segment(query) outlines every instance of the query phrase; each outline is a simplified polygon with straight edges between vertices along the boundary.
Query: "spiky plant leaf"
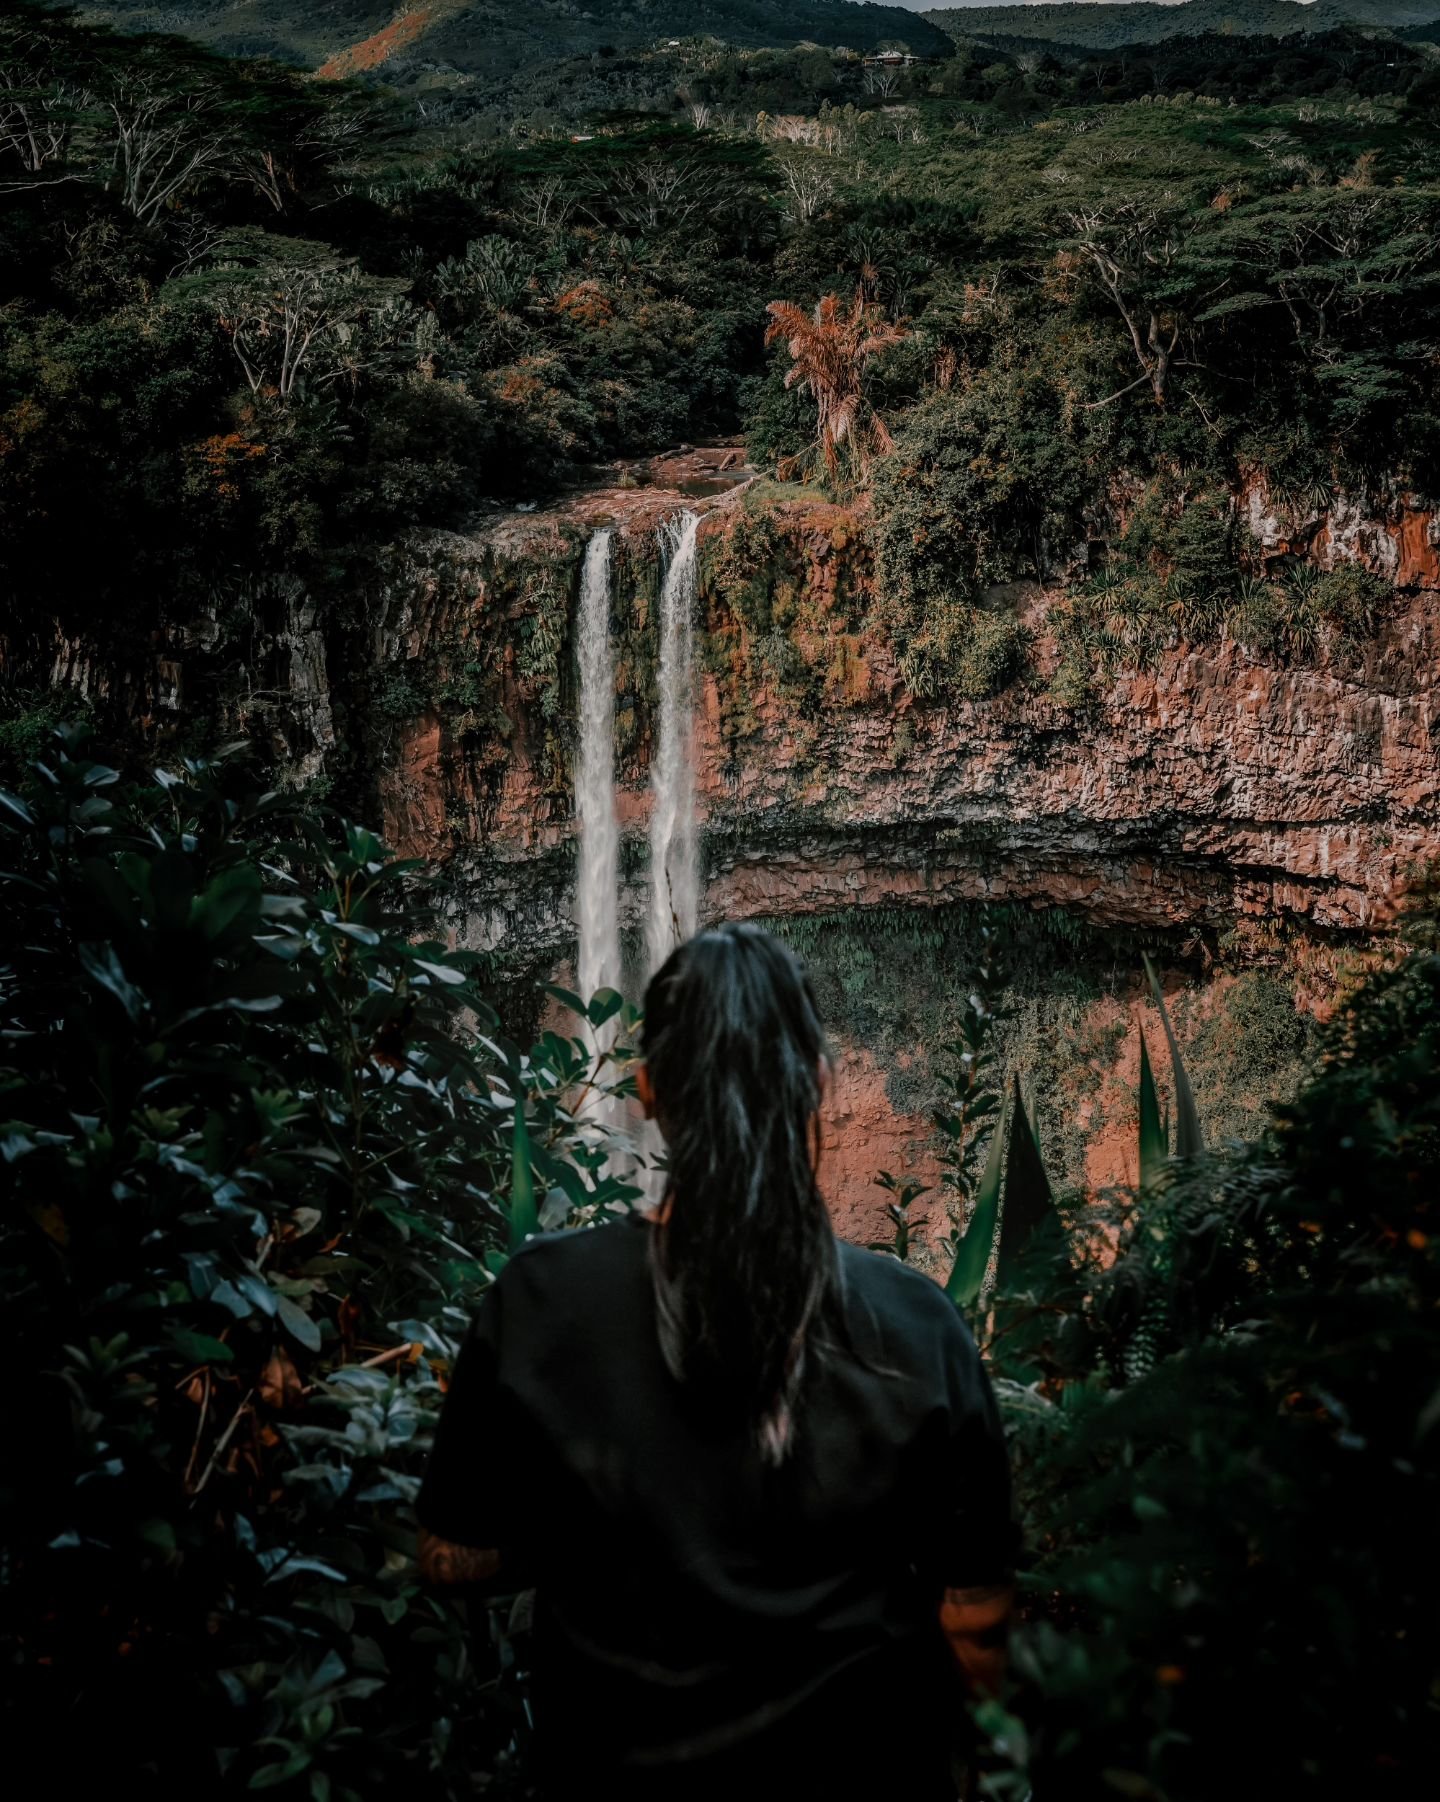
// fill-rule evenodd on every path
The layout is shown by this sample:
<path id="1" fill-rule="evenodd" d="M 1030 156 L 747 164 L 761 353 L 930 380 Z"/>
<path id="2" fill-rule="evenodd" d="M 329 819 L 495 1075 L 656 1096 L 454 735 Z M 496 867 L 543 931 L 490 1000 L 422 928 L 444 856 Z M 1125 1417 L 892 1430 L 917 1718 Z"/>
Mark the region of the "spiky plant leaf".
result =
<path id="1" fill-rule="evenodd" d="M 1004 1180 L 997 1279 L 1013 1266 L 1038 1228 L 1054 1211 L 1053 1197 L 1020 1081 L 1016 1076 Z"/>
<path id="2" fill-rule="evenodd" d="M 999 1220 L 1002 1167 L 1008 1103 L 1002 1109 L 991 1137 L 987 1159 L 969 1224 L 958 1250 L 946 1290 L 952 1301 L 964 1310 L 973 1307 L 980 1299 L 988 1270 Z"/>
<path id="3" fill-rule="evenodd" d="M 1152 1184 L 1169 1155 L 1168 1130 L 1161 1118 L 1157 1092 L 1143 1028 L 1140 1035 L 1139 1132 L 1139 1162 L 1140 1184 L 1142 1191 Z"/>
<path id="4" fill-rule="evenodd" d="M 1200 1154 L 1204 1148 L 1203 1135 L 1193 1093 L 1175 1034 L 1173 1030 L 1156 970 L 1149 955 L 1145 954 L 1144 961 L 1171 1055 L 1176 1107 L 1176 1132 L 1175 1155 L 1181 1158 L 1189 1158 Z"/>
<path id="5" fill-rule="evenodd" d="M 523 1094 L 518 1085 L 514 1112 L 511 1202 L 509 1228 L 509 1251 L 517 1251 L 539 1228 L 529 1134 L 523 1102 Z"/>
<path id="6" fill-rule="evenodd" d="M 1038 1109 L 1035 1096 L 1033 1083 L 1017 1078 L 1018 1088 L 1038 1154 L 1039 1138 Z"/>

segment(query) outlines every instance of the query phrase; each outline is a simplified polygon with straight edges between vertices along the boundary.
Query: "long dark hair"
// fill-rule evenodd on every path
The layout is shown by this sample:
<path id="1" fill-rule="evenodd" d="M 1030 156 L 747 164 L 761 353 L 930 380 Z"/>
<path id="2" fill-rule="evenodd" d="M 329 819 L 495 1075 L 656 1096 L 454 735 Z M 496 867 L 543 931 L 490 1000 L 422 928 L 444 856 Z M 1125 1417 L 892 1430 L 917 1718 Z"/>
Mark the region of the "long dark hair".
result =
<path id="1" fill-rule="evenodd" d="M 820 1097 L 828 1050 L 809 980 L 800 961 L 773 936 L 750 924 L 733 924 L 706 931 L 674 951 L 647 987 L 642 1046 L 669 1152 L 668 1213 L 653 1228 L 651 1261 L 662 1350 L 675 1376 L 744 1413 L 768 1462 L 779 1463 L 791 1446 L 808 1342 L 836 1292 L 837 1254 L 832 1226 L 818 1185 Z"/>

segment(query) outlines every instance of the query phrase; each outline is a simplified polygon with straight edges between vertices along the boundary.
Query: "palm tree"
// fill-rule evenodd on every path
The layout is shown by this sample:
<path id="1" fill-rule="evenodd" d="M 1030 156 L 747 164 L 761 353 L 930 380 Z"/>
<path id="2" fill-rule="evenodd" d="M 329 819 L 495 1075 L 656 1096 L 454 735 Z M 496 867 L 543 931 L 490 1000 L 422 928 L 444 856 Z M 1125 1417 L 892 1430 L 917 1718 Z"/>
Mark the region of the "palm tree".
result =
<path id="1" fill-rule="evenodd" d="M 829 473 L 838 471 L 841 445 L 852 444 L 863 462 L 870 441 L 886 452 L 894 446 L 891 436 L 863 395 L 863 376 L 868 359 L 908 336 L 902 328 L 875 317 L 876 310 L 859 290 L 847 311 L 835 294 L 823 297 L 812 313 L 793 303 L 775 300 L 766 308 L 771 318 L 764 342 L 785 341 L 792 363 L 785 377 L 786 388 L 802 384 L 817 403 L 817 441 Z"/>

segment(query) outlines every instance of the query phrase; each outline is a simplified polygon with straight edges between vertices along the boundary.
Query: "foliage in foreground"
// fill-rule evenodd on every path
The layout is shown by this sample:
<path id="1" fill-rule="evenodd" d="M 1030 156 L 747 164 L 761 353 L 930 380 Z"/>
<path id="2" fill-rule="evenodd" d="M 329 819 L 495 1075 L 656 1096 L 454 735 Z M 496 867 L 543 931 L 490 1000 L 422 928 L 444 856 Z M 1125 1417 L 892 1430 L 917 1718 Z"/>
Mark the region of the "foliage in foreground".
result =
<path id="1" fill-rule="evenodd" d="M 502 1040 L 477 987 L 480 959 L 407 934 L 404 866 L 361 829 L 324 822 L 281 795 L 257 795 L 233 760 L 193 761 L 134 785 L 91 759 L 72 735 L 21 798 L 0 799 L 7 951 L 0 969 L 0 1282 L 7 1389 L 3 1650 L 10 1735 L 40 1736 L 51 1780 L 123 1772 L 195 1795 L 214 1795 L 216 1754 L 228 1786 L 342 1799 L 405 1783 L 408 1793 L 467 1793 L 472 1771 L 502 1767 L 514 1720 L 499 1653 L 466 1638 L 461 1611 L 417 1589 L 410 1511 L 451 1352 L 490 1269 L 496 1268 L 533 1186 L 548 1223 L 621 1197 L 562 1105 L 588 1068 L 583 1048 L 550 1035 L 528 1058 Z"/>
<path id="2" fill-rule="evenodd" d="M 1440 1393 L 1435 1386 L 1440 1277 L 1434 1217 L 1440 1190 L 1440 958 L 1432 945 L 1370 982 L 1327 1031 L 1316 1075 L 1263 1141 L 1221 1158 L 1193 1155 L 1151 1168 L 1142 1194 L 1117 1198 L 1119 1253 L 1093 1210 L 1064 1230 L 1053 1213 L 1007 1270 L 982 1333 L 1008 1419 L 1030 1545 L 1014 1694 L 982 1713 L 993 1736 L 988 1795 L 1200 1802 L 1231 1790 L 1258 1796 L 1418 1796 L 1435 1764 L 1440 1671 L 1430 1627 L 1440 1595 L 1428 1546 L 1440 1498 Z M 961 1269 L 978 1293 L 990 1240 Z M 975 1212 L 981 1216 L 1000 1162 L 992 1158 Z"/>
<path id="3" fill-rule="evenodd" d="M 527 1058 L 499 1038 L 470 958 L 406 936 L 401 867 L 359 829 L 334 830 L 282 797 L 254 795 L 229 759 L 125 783 L 72 737 L 0 823 L 10 946 L 0 978 L 0 1256 L 11 1458 L 1 1492 L 8 1726 L 42 1739 L 53 1778 L 142 1773 L 155 1793 L 212 1794 L 259 1787 L 310 1798 L 470 1794 L 476 1772 L 516 1783 L 519 1694 L 501 1626 L 468 1638 L 459 1612 L 416 1588 L 409 1511 L 449 1357 L 471 1300 L 527 1222 L 583 1218 L 627 1196 L 563 1102 L 587 1074 L 582 1046 L 547 1035 Z M 1145 1191 L 1066 1219 L 1050 1211 L 1010 1260 L 983 1332 L 1009 1421 L 1030 1546 L 1013 1693 L 989 1711 L 988 1795 L 1205 1802 L 1217 1794 L 1410 1798 L 1434 1760 L 1434 1569 L 1426 1551 L 1440 1493 L 1434 1212 L 1440 1177 L 1440 958 L 1432 944 L 1372 981 L 1329 1029 L 1316 1076 L 1260 1144 L 1165 1164 L 1153 1118 Z M 994 1186 L 1003 1122 L 1010 1172 L 1035 1149 L 1028 1107 L 989 1102 L 985 982 L 964 1027 L 977 1083 L 956 1079 L 953 1188 L 978 1208 Z"/>

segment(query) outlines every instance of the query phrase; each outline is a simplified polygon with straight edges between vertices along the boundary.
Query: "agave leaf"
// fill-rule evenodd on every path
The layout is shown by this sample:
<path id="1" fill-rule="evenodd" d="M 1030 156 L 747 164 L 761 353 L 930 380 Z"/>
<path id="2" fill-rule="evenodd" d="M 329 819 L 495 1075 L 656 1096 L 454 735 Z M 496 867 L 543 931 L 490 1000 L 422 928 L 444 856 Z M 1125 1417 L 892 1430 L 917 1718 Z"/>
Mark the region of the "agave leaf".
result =
<path id="1" fill-rule="evenodd" d="M 513 1129 L 512 1178 L 509 1235 L 509 1251 L 517 1251 L 539 1228 L 530 1143 L 522 1093 L 517 1093 Z"/>
<path id="2" fill-rule="evenodd" d="M 1140 1185 L 1143 1190 L 1149 1188 L 1168 1157 L 1169 1149 L 1167 1129 L 1161 1118 L 1157 1093 L 1143 1028 L 1140 1035 L 1139 1148 Z"/>
<path id="3" fill-rule="evenodd" d="M 970 1308 L 980 1299 L 989 1266 L 999 1221 L 1002 1163 L 1006 1123 L 1006 1106 L 1002 1105 L 990 1142 L 987 1158 L 969 1225 L 958 1249 L 946 1291 L 958 1308 Z"/>
<path id="4" fill-rule="evenodd" d="M 1023 1089 L 1017 1076 L 1014 1086 L 1014 1105 L 1011 1112 L 999 1241 L 998 1281 L 1024 1250 L 1034 1232 L 1053 1212 L 1053 1198 Z"/>
<path id="5" fill-rule="evenodd" d="M 1144 961 L 1167 1040 L 1171 1058 L 1176 1102 L 1176 1157 L 1187 1158 L 1200 1154 L 1204 1148 L 1203 1135 L 1193 1093 L 1172 1026 L 1156 971 L 1149 955 L 1145 954 Z"/>
<path id="6" fill-rule="evenodd" d="M 1017 1077 L 1017 1087 L 1023 1102 L 1024 1109 L 1037 1152 L 1039 1151 L 1038 1109 L 1035 1097 L 1033 1082 L 1025 1081 Z"/>

